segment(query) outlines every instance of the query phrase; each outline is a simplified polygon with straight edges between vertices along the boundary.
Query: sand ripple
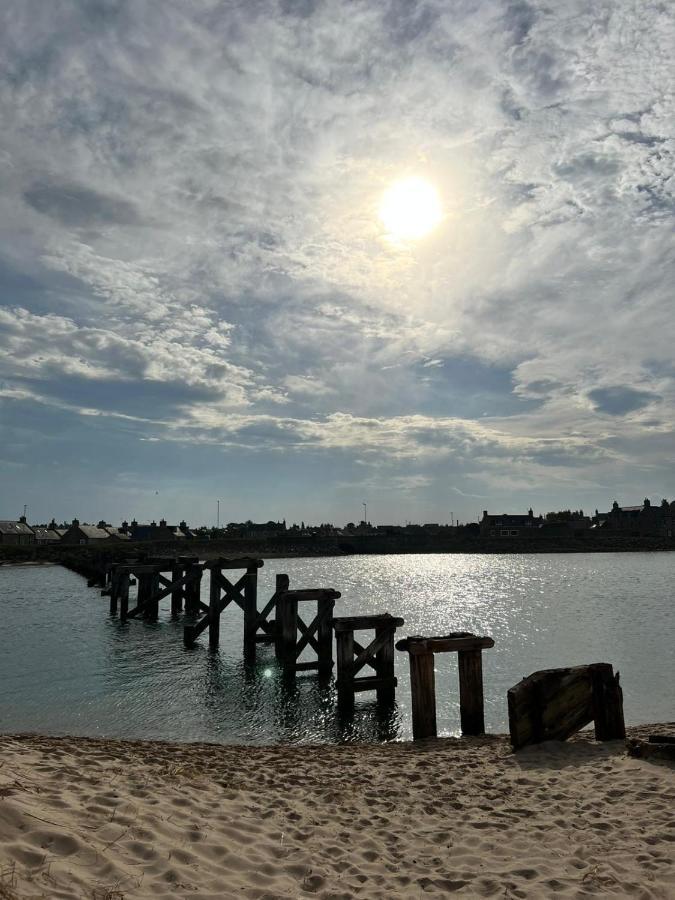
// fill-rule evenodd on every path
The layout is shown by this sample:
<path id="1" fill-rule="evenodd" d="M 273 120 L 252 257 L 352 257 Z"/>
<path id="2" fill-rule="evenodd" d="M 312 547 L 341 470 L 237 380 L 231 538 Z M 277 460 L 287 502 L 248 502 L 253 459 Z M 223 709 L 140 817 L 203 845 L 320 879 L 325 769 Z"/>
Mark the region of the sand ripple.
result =
<path id="1" fill-rule="evenodd" d="M 513 755 L 504 737 L 407 744 L 266 748 L 10 736 L 0 737 L 0 898 L 87 898 L 91 900 L 126 900 L 130 898 L 323 898 L 412 898 L 456 894 L 472 897 L 523 898 L 605 896 L 675 899 L 675 770 L 672 765 L 628 758 L 621 742 L 600 745 L 584 737 L 565 744 L 546 744 Z M 633 736 L 649 729 L 630 729 Z"/>

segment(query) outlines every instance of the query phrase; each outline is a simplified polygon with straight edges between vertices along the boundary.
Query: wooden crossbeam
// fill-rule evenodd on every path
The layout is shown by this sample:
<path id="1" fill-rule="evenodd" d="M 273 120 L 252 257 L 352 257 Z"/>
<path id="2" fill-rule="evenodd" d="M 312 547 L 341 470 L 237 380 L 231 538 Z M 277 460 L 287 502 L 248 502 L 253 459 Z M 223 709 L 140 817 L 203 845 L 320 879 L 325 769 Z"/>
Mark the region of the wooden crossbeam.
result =
<path id="1" fill-rule="evenodd" d="M 198 581 L 200 577 L 200 569 L 196 567 L 188 570 L 181 578 L 174 581 L 170 581 L 161 575 L 158 576 L 159 580 L 166 586 L 152 597 L 153 600 L 160 601 L 177 589 L 187 587 L 188 583 L 192 581 Z"/>
<path id="2" fill-rule="evenodd" d="M 391 630 L 385 630 L 374 638 L 366 648 L 361 648 L 360 645 L 353 663 L 352 670 L 354 677 L 366 664 L 370 664 L 373 668 L 376 668 L 373 661 L 376 653 L 391 639 Z"/>
<path id="3" fill-rule="evenodd" d="M 367 676 L 356 679 L 353 684 L 352 689 L 355 692 L 359 692 L 371 690 L 376 690 L 384 688 L 389 689 L 396 688 L 398 683 L 396 678 L 382 677 L 376 676 Z"/>
<path id="4" fill-rule="evenodd" d="M 248 573 L 241 576 L 233 585 L 226 576 L 217 571 L 211 571 L 211 577 L 216 576 L 216 582 L 221 590 L 224 592 L 224 596 L 220 600 L 220 613 L 233 601 L 245 612 L 245 604 L 242 592 L 245 585 Z"/>
<path id="5" fill-rule="evenodd" d="M 304 649 L 309 646 L 319 655 L 319 646 L 318 641 L 314 636 L 318 629 L 321 621 L 323 617 L 318 614 L 308 627 L 304 622 L 299 615 L 297 619 L 297 627 L 302 636 L 296 646 L 296 659 L 299 658 Z"/>
<path id="6" fill-rule="evenodd" d="M 366 648 L 365 648 L 358 642 L 354 638 L 353 643 L 353 649 L 357 656 L 357 657 L 366 652 Z M 373 659 L 366 659 L 365 664 L 376 670 L 376 666 Z"/>

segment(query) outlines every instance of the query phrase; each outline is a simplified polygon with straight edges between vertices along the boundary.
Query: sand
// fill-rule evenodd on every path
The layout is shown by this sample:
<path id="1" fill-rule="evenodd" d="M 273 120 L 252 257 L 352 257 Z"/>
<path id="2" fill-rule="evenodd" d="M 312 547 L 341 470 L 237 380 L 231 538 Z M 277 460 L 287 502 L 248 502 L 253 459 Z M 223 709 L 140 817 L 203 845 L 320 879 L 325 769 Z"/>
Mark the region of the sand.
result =
<path id="1" fill-rule="evenodd" d="M 0 897 L 80 898 L 115 900 L 131 898 L 412 898 L 438 896 L 557 898 L 595 896 L 675 898 L 675 770 L 672 764 L 629 759 L 622 742 L 600 744 L 585 736 L 564 744 L 549 743 L 513 754 L 505 737 L 372 745 L 243 747 L 20 736 L 0 737 Z M 630 729 L 634 736 L 650 729 Z"/>

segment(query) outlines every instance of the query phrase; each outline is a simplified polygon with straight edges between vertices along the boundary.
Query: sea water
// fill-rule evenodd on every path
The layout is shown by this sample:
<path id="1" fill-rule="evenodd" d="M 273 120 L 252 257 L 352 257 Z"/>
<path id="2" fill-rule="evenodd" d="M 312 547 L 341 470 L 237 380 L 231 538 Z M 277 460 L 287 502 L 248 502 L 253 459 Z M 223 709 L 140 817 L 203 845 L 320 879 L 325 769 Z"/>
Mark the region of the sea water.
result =
<path id="1" fill-rule="evenodd" d="M 181 623 L 170 620 L 168 599 L 162 602 L 158 623 L 122 622 L 108 614 L 109 600 L 75 574 L 59 567 L 1 566 L 0 571 L 0 614 L 3 618 L 0 651 L 0 731 L 242 743 L 313 742 L 410 739 L 411 735 L 410 687 L 407 654 L 396 652 L 397 695 L 395 707 L 383 713 L 370 693 L 358 694 L 353 718 L 338 715 L 334 682 L 320 684 L 315 674 L 301 674 L 291 683 L 281 675 L 271 647 L 259 646 L 255 665 L 243 664 L 243 614 L 233 604 L 222 614 L 219 652 L 209 652 L 207 632 L 191 650 L 183 647 Z M 486 727 L 491 732 L 507 731 L 506 689 L 537 669 L 606 661 L 620 671 L 627 724 L 675 720 L 675 553 L 657 553 L 364 556 L 267 560 L 259 575 L 259 609 L 273 593 L 276 573 L 287 572 L 292 588 L 333 587 L 341 592 L 335 615 L 389 613 L 406 619 L 396 638 L 411 634 L 438 635 L 460 630 L 493 637 L 496 646 L 483 652 Z M 456 653 L 435 656 L 438 734 L 459 734 L 459 715 Z M 204 575 L 201 598 L 208 603 L 208 575 Z"/>

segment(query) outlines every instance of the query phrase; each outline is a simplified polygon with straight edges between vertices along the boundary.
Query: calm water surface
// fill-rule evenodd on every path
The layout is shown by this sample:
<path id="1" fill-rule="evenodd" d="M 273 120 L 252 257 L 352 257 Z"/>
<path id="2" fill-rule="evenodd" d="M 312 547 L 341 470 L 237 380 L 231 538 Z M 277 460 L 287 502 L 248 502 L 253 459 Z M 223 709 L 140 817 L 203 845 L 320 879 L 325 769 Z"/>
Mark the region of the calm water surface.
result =
<path id="1" fill-rule="evenodd" d="M 228 608 L 221 621 L 221 648 L 215 655 L 208 651 L 206 633 L 191 651 L 183 648 L 181 623 L 172 622 L 165 607 L 156 625 L 133 621 L 123 625 L 108 616 L 108 602 L 78 576 L 60 567 L 0 567 L 3 637 L 0 655 L 0 730 L 241 743 L 407 739 L 412 736 L 407 654 L 397 653 L 397 705 L 382 718 L 368 694 L 358 696 L 354 719 L 344 722 L 337 714 L 333 684 L 320 687 L 314 674 L 299 675 L 294 687 L 282 678 L 270 648 L 259 648 L 257 664 L 247 667 L 242 662 L 242 623 L 240 611 Z M 287 571 L 293 588 L 334 587 L 342 592 L 335 615 L 367 614 L 388 611 L 407 620 L 397 636 L 466 630 L 494 637 L 495 647 L 483 654 L 487 730 L 507 731 L 506 690 L 522 677 L 542 668 L 608 661 L 621 671 L 627 723 L 675 720 L 675 553 L 567 555 L 424 555 L 268 560 L 259 577 L 259 605 L 273 593 L 274 574 Z M 459 730 L 456 656 L 436 656 L 439 734 L 456 734 Z M 204 577 L 203 600 L 208 601 L 208 578 Z"/>

